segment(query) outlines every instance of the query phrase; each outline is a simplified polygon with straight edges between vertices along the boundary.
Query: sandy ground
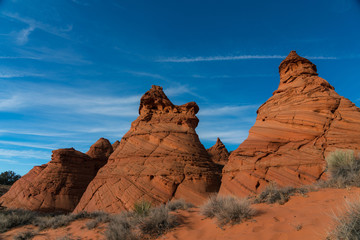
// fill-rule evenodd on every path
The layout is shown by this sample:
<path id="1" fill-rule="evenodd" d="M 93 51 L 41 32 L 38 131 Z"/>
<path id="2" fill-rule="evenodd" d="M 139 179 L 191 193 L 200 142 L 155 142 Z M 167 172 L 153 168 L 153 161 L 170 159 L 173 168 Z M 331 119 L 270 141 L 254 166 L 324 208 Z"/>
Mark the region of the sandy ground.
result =
<path id="1" fill-rule="evenodd" d="M 259 212 L 254 218 L 238 225 L 230 226 L 226 226 L 222 229 L 217 226 L 215 219 L 206 219 L 200 214 L 198 208 L 193 208 L 188 211 L 178 211 L 177 214 L 183 223 L 166 234 L 158 238 L 158 240 L 173 240 L 177 239 L 186 240 L 228 240 L 243 239 L 282 240 L 325 239 L 333 224 L 332 218 L 335 213 L 340 214 L 344 209 L 344 205 L 347 200 L 352 201 L 359 200 L 360 192 L 360 188 L 351 188 L 347 189 L 323 189 L 316 192 L 311 192 L 304 196 L 294 196 L 288 202 L 283 205 L 275 204 L 257 204 L 252 206 Z M 89 230 L 85 227 L 86 222 L 90 220 L 85 219 L 74 222 L 66 227 L 42 231 L 33 239 L 38 240 L 47 239 L 55 240 L 68 235 L 72 239 L 105 239 L 104 234 L 106 226 L 103 224 L 95 229 Z M 0 235 L 0 239 L 11 239 L 20 232 L 30 229 L 37 230 L 32 226 L 26 226 L 14 229 Z"/>
<path id="2" fill-rule="evenodd" d="M 176 239 L 187 240 L 198 240 L 202 239 L 211 240 L 217 240 L 224 239 L 228 240 L 243 239 L 282 240 L 325 239 L 329 230 L 333 224 L 332 218 L 335 213 L 340 214 L 344 209 L 345 200 L 354 200 L 359 199 L 360 189 L 353 188 L 351 189 L 324 189 L 317 192 L 308 193 L 307 196 L 294 196 L 288 202 L 283 205 L 275 204 L 271 205 L 265 204 L 257 204 L 252 206 L 259 212 L 253 219 L 238 225 L 224 227 L 224 229 L 219 228 L 216 223 L 215 219 L 205 219 L 199 214 L 199 210 L 194 208 L 192 212 L 182 211 L 178 213 L 185 223 L 158 239 L 165 239 L 172 240 Z"/>

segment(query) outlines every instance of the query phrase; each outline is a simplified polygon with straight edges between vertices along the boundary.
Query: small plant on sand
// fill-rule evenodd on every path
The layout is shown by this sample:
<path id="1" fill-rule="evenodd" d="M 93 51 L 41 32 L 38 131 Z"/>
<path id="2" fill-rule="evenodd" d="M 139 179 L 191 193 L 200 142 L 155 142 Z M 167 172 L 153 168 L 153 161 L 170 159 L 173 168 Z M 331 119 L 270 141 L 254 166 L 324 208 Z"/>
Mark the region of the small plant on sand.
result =
<path id="1" fill-rule="evenodd" d="M 229 196 L 214 196 L 216 195 L 210 197 L 208 201 L 201 207 L 201 213 L 205 216 L 211 218 L 216 217 L 218 222 L 221 227 L 229 223 L 233 225 L 241 222 L 254 216 L 256 212 L 251 206 L 250 202 L 246 199 L 240 199 L 235 197 Z"/>
<path id="2" fill-rule="evenodd" d="M 360 200 L 358 199 L 357 201 L 353 202 L 347 202 L 345 212 L 340 216 L 334 216 L 334 220 L 335 224 L 334 228 L 329 234 L 328 239 L 345 240 L 355 240 L 360 239 Z"/>
<path id="3" fill-rule="evenodd" d="M 292 196 L 296 193 L 301 193 L 303 194 L 307 192 L 306 188 L 285 187 L 280 188 L 276 183 L 269 183 L 262 192 L 255 197 L 254 202 L 255 203 L 267 203 L 271 204 L 276 203 L 283 204 L 287 202 L 290 198 L 290 196 Z"/>
<path id="4" fill-rule="evenodd" d="M 143 200 L 140 201 L 135 203 L 134 206 L 134 212 L 139 215 L 141 216 L 145 216 L 148 215 L 149 212 L 151 207 L 151 203 L 147 201 Z"/>
<path id="5" fill-rule="evenodd" d="M 329 172 L 330 178 L 327 182 L 328 186 L 333 187 L 337 187 L 341 188 L 349 186 L 355 186 L 360 187 L 360 156 L 355 154 L 352 150 L 343 151 L 339 150 L 335 150 L 337 151 L 330 153 L 326 159 L 327 165 L 327 171 Z"/>

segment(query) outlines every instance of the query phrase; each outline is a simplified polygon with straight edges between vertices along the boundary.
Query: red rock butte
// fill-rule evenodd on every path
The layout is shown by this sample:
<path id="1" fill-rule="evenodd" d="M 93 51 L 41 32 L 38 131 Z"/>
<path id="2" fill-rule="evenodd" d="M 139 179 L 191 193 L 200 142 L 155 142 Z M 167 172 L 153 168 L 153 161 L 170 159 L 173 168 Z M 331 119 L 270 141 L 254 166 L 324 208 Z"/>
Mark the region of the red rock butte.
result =
<path id="1" fill-rule="evenodd" d="M 54 150 L 52 156 L 52 160 L 48 163 L 41 166 L 36 166 L 28 173 L 21 178 L 11 187 L 9 191 L 0 198 L 0 205 L 10 208 L 20 208 L 39 211 L 55 211 L 70 212 L 74 210 L 86 188 L 90 182 L 95 176 L 98 170 L 106 163 L 107 159 L 112 152 L 112 147 L 110 143 L 107 139 L 101 138 L 91 147 L 87 154 L 82 153 L 72 148 Z"/>
<path id="2" fill-rule="evenodd" d="M 199 121 L 195 114 L 200 110 L 195 101 L 179 106 L 173 104 L 167 97 L 160 86 L 152 86 L 152 88 L 142 96 L 139 109 L 139 117 L 132 123 L 129 131 L 125 134 L 114 152 L 109 158 L 108 163 L 100 170 L 83 195 L 74 212 L 102 210 L 111 213 L 134 208 L 135 203 L 141 201 L 149 201 L 154 205 L 166 202 L 175 198 L 182 198 L 195 204 L 199 204 L 206 200 L 210 193 L 219 191 L 221 171 L 212 161 L 205 148 L 200 142 L 195 130 Z"/>
<path id="3" fill-rule="evenodd" d="M 282 186 L 290 185 L 295 186 L 312 183 L 319 179 L 324 177 L 325 163 L 325 157 L 331 152 L 337 149 L 347 149 L 360 150 L 360 109 L 349 100 L 337 94 L 332 86 L 325 80 L 318 76 L 316 66 L 311 62 L 292 51 L 286 59 L 279 65 L 280 83 L 278 88 L 268 100 L 258 109 L 256 122 L 249 132 L 248 138 L 230 155 L 229 160 L 223 170 L 222 184 L 220 190 L 220 194 L 230 194 L 243 195 L 258 192 L 270 182 L 275 182 Z"/>

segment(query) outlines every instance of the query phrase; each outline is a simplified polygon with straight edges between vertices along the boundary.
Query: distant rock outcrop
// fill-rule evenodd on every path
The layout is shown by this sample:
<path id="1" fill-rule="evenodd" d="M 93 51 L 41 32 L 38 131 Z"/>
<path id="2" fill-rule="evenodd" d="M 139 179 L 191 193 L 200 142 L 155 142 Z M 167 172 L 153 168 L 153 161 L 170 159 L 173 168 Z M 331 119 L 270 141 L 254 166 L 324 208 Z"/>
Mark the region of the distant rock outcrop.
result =
<path id="1" fill-rule="evenodd" d="M 297 186 L 311 183 L 322 177 L 325 169 L 325 158 L 329 152 L 339 149 L 360 149 L 360 109 L 347 99 L 338 95 L 327 81 L 318 76 L 316 66 L 308 60 L 297 55 L 293 50 L 286 59 L 279 66 L 280 82 L 278 89 L 274 92 L 272 97 L 258 109 L 256 123 L 250 130 L 248 138 L 230 155 L 229 161 L 224 168 L 220 193 L 242 195 L 259 191 L 270 182 L 276 182 L 281 186 L 290 185 Z"/>
<path id="2" fill-rule="evenodd" d="M 120 142 L 118 139 L 117 141 L 115 141 L 112 145 L 113 151 L 115 151 L 118 146 L 119 146 Z"/>
<path id="3" fill-rule="evenodd" d="M 179 106 L 172 104 L 159 86 L 154 86 L 142 96 L 140 103 L 139 112 L 140 116 L 132 123 L 130 129 L 123 137 L 119 145 L 110 157 L 108 162 L 98 173 L 87 189 L 74 212 L 101 210 L 109 212 L 118 212 L 122 210 L 132 209 L 135 203 L 141 200 L 149 201 L 155 204 L 164 203 L 174 198 L 182 198 L 195 204 L 201 203 L 212 193 L 218 191 L 220 183 L 220 173 L 217 167 L 211 160 L 205 148 L 200 142 L 195 130 L 199 121 L 195 114 L 199 111 L 198 104 L 192 102 Z"/>
<path id="4" fill-rule="evenodd" d="M 225 165 L 228 161 L 229 155 L 230 155 L 228 151 L 225 146 L 219 138 L 217 138 L 217 142 L 211 148 L 207 149 L 207 151 L 209 154 L 213 162 L 214 162 L 221 165 Z"/>
<path id="5" fill-rule="evenodd" d="M 82 153 L 72 148 L 53 150 L 52 159 L 49 163 L 39 166 L 35 166 L 31 171 L 15 182 L 8 192 L 0 198 L 0 205 L 10 208 L 21 208 L 39 211 L 57 211 L 70 212 L 74 210 L 86 188 L 90 182 L 95 176 L 98 170 L 107 162 L 107 157 L 112 153 L 112 147 L 108 140 L 101 138 L 91 147 L 87 154 Z"/>

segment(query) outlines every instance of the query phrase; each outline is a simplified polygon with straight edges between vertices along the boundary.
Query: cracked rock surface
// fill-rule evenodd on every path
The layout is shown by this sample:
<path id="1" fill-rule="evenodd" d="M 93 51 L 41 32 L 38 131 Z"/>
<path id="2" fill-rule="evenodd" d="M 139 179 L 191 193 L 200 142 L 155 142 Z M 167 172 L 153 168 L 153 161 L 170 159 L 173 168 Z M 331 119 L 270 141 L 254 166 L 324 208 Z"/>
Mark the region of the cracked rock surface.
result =
<path id="1" fill-rule="evenodd" d="M 112 213 L 132 209 L 135 203 L 142 200 L 150 202 L 154 205 L 166 202 L 174 198 L 182 198 L 194 204 L 201 204 L 211 193 L 219 191 L 221 171 L 212 161 L 205 148 L 200 142 L 195 130 L 199 121 L 195 114 L 200 110 L 195 101 L 179 106 L 173 104 L 167 97 L 160 86 L 152 86 L 152 88 L 142 96 L 139 109 L 139 117 L 131 124 L 131 128 L 123 137 L 116 149 L 109 158 L 108 163 L 100 169 L 97 175 L 88 187 L 74 212 L 101 210 Z"/>
<path id="2" fill-rule="evenodd" d="M 316 66 L 307 59 L 300 56 L 293 50 L 279 66 L 280 78 L 280 83 L 278 88 L 268 100 L 258 109 L 256 122 L 249 132 L 248 138 L 230 155 L 229 160 L 223 170 L 222 184 L 220 190 L 220 194 L 228 194 L 245 195 L 261 191 L 269 182 L 275 182 L 281 186 L 309 184 L 321 178 L 326 178 L 324 173 L 325 167 L 325 156 L 336 149 L 347 149 L 360 150 L 360 109 L 349 100 L 337 94 L 332 86 L 325 80 L 318 76 Z"/>

